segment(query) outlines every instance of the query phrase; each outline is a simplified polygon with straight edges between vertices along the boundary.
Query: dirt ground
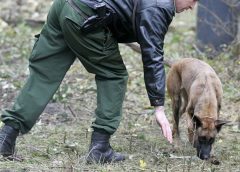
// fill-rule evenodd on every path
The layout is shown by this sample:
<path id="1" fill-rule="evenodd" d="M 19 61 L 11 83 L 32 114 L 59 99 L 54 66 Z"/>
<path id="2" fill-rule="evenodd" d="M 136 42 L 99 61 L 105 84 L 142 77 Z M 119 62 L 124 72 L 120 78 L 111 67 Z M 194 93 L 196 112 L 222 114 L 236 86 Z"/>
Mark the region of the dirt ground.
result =
<path id="1" fill-rule="evenodd" d="M 202 59 L 211 65 L 217 73 L 222 82 L 224 91 L 221 118 L 232 122 L 224 126 L 217 138 L 215 144 L 215 155 L 221 161 L 220 165 L 214 165 L 206 161 L 199 160 L 196 156 L 196 152 L 187 141 L 186 134 L 186 122 L 184 117 L 181 122 L 182 147 L 177 151 L 168 143 L 164 139 L 153 115 L 153 109 L 150 105 L 147 96 L 143 79 L 142 63 L 140 55 L 134 52 L 127 46 L 120 44 L 120 50 L 129 73 L 128 89 L 126 95 L 123 108 L 123 118 L 119 130 L 111 137 L 111 143 L 114 149 L 128 155 L 128 159 L 124 162 L 119 164 L 94 165 L 86 165 L 85 160 L 88 149 L 91 131 L 90 125 L 94 117 L 94 111 L 96 107 L 96 87 L 93 74 L 88 74 L 79 61 L 76 61 L 67 74 L 62 84 L 31 131 L 27 134 L 19 137 L 17 141 L 17 155 L 23 158 L 22 162 L 0 161 L 0 171 L 65 171 L 99 171 L 104 172 L 117 171 L 181 171 L 240 172 L 240 128 L 239 124 L 240 116 L 240 55 L 233 55 L 230 48 L 212 60 L 207 59 L 203 54 L 199 54 L 194 45 L 195 40 L 196 22 L 195 11 L 176 16 L 169 32 L 166 37 L 165 46 L 165 57 L 174 60 L 185 57 L 192 57 Z M 42 23 L 33 21 L 44 21 L 52 0 L 46 0 L 41 2 L 28 0 L 24 1 L 19 0 L 6 2 L 0 8 L 0 111 L 11 107 L 16 97 L 28 76 L 28 59 L 34 40 L 33 36 L 40 31 Z M 170 99 L 166 94 L 166 110 L 168 118 L 172 122 Z"/>

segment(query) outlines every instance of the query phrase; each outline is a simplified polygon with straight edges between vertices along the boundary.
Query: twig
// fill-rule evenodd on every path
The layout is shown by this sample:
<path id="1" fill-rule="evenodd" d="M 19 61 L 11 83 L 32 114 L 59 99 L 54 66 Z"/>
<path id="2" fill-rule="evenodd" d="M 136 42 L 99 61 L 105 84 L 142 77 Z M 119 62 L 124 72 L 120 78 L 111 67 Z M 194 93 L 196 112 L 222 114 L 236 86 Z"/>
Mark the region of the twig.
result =
<path id="1" fill-rule="evenodd" d="M 186 171 L 190 172 L 192 161 L 192 155 L 188 164 L 188 170 Z"/>
<path id="2" fill-rule="evenodd" d="M 30 19 L 26 19 L 25 21 L 27 25 L 28 25 L 32 27 L 37 27 L 41 26 L 46 22 L 44 20 L 40 20 Z"/>
<path id="3" fill-rule="evenodd" d="M 165 171 L 168 172 L 168 162 L 166 162 L 166 164 Z"/>
<path id="4" fill-rule="evenodd" d="M 141 50 L 140 46 L 134 43 L 126 43 L 125 45 L 129 47 L 134 51 L 141 54 Z M 168 57 L 167 59 L 169 60 L 164 59 L 163 62 L 163 64 L 169 67 L 173 64 L 173 62 L 171 59 L 170 61 Z"/>
<path id="5" fill-rule="evenodd" d="M 240 125 L 240 121 L 238 122 L 233 122 L 229 121 L 229 123 L 226 123 L 225 126 L 235 126 L 235 125 L 239 126 Z"/>
<path id="6" fill-rule="evenodd" d="M 125 45 L 129 46 L 130 48 L 136 52 L 141 53 L 141 49 L 140 46 L 136 45 L 138 44 L 132 43 L 126 43 Z"/>
<path id="7" fill-rule="evenodd" d="M 72 110 L 70 106 L 67 106 L 67 107 L 70 111 L 73 117 L 76 118 L 76 115 L 73 110 Z"/>
<path id="8" fill-rule="evenodd" d="M 44 156 L 49 157 L 50 157 L 50 154 L 39 149 L 31 145 L 28 145 L 27 147 L 32 150 L 42 153 Z"/>
<path id="9" fill-rule="evenodd" d="M 191 156 L 176 156 L 172 154 L 171 153 L 169 158 L 172 159 L 191 159 L 192 160 L 194 158 Z M 194 157 L 195 158 L 197 159 L 197 157 Z"/>
<path id="10" fill-rule="evenodd" d="M 10 155 L 12 156 L 8 156 L 6 157 L 0 156 L 0 161 L 15 161 L 22 162 L 24 159 L 15 155 Z"/>
<path id="11" fill-rule="evenodd" d="M 132 147 L 133 137 L 131 133 L 130 138 L 130 144 L 129 147 L 131 153 L 132 151 Z"/>
<path id="12" fill-rule="evenodd" d="M 195 49 L 198 54 L 204 56 L 204 53 L 195 45 L 197 44 L 193 44 L 193 48 Z"/>
<path id="13" fill-rule="evenodd" d="M 52 167 L 49 168 L 52 169 L 64 169 L 73 170 L 73 168 L 71 167 L 57 166 L 54 167 L 53 165 Z"/>

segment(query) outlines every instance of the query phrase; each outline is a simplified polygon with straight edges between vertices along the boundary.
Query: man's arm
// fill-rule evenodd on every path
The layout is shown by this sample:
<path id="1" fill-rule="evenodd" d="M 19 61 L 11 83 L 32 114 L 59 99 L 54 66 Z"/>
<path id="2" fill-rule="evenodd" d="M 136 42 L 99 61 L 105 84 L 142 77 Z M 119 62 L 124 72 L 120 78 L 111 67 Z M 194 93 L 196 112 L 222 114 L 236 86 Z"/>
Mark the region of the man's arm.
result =
<path id="1" fill-rule="evenodd" d="M 155 112 L 156 120 L 162 130 L 163 136 L 172 144 L 172 132 L 164 111 L 165 86 L 165 74 L 163 62 L 163 55 L 164 53 L 163 48 L 165 35 L 171 22 L 174 15 L 174 9 L 170 9 L 162 8 L 157 6 L 155 7 L 150 7 L 140 12 L 136 16 L 136 24 L 138 41 L 141 47 L 142 57 L 144 68 L 144 78 L 147 91 L 151 105 L 155 107 Z"/>
<path id="2" fill-rule="evenodd" d="M 163 61 L 163 57 L 164 53 L 163 49 L 164 43 L 164 39 L 170 24 L 174 15 L 174 9 L 162 8 L 158 6 L 153 6 L 142 10 L 136 14 L 136 30 L 138 41 L 141 47 L 143 65 L 144 67 L 144 78 L 147 91 L 150 102 L 152 106 L 164 106 L 165 90 L 165 73 Z"/>

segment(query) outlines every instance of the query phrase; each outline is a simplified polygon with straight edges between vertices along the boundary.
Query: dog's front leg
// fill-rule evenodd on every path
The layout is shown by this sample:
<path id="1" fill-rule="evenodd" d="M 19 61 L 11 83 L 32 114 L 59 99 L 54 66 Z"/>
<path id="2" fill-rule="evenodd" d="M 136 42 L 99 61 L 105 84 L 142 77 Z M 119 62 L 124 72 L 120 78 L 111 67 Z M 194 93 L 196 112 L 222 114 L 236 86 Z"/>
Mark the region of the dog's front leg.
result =
<path id="1" fill-rule="evenodd" d="M 191 144 L 192 145 L 195 147 L 194 143 L 195 131 L 195 130 L 192 119 L 189 117 L 189 115 L 187 115 L 188 117 L 188 137 L 189 141 Z"/>
<path id="2" fill-rule="evenodd" d="M 172 98 L 172 103 L 173 119 L 173 137 L 179 139 L 180 135 L 179 128 L 179 122 L 180 114 L 179 114 L 181 106 L 181 101 L 180 96 L 181 95 L 177 94 Z"/>

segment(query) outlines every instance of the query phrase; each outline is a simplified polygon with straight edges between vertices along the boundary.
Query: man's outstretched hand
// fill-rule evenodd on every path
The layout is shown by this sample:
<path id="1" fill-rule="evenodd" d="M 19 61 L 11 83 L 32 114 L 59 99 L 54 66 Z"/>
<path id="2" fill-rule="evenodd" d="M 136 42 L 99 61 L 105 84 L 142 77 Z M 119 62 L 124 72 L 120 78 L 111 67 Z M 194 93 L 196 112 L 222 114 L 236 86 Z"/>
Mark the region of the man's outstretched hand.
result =
<path id="1" fill-rule="evenodd" d="M 164 110 L 164 106 L 158 106 L 156 107 L 155 108 L 155 115 L 157 123 L 158 123 L 162 130 L 162 132 L 165 138 L 171 143 L 172 143 L 172 133 L 168 119 L 166 117 Z"/>

